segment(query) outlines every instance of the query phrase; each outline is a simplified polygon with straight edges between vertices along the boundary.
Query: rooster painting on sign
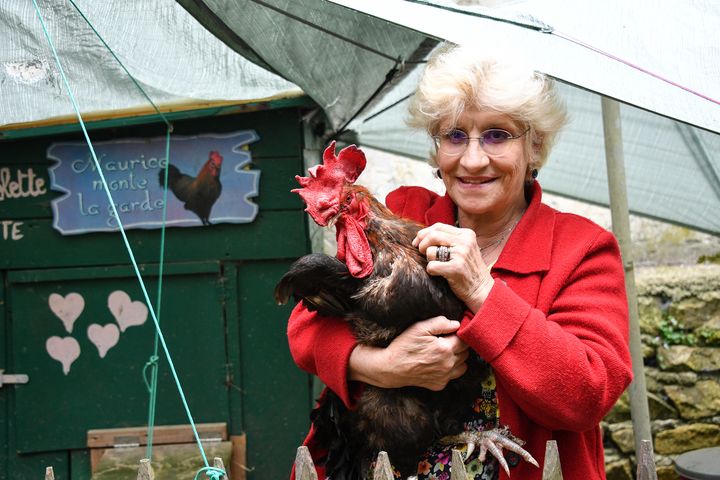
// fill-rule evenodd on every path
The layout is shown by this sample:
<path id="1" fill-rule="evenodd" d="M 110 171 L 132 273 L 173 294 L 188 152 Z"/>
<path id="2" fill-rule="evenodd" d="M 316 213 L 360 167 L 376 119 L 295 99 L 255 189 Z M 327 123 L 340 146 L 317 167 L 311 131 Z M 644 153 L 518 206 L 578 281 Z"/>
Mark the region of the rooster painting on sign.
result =
<path id="1" fill-rule="evenodd" d="M 314 220 L 336 225 L 339 257 L 332 262 L 314 255 L 299 260 L 278 286 L 279 300 L 292 295 L 303 300 L 294 309 L 288 323 L 289 347 L 298 367 L 318 376 L 327 386 L 313 414 L 313 424 L 306 440 L 321 479 L 357 479 L 369 475 L 371 465 L 357 476 L 355 449 L 344 448 L 357 434 L 344 427 L 352 420 L 361 431 L 373 432 L 367 444 L 382 444 L 383 429 L 367 425 L 375 419 L 388 422 L 395 431 L 385 433 L 403 441 L 401 429 L 414 433 L 415 423 L 435 419 L 436 432 L 427 443 L 403 450 L 403 476 L 414 474 L 419 479 L 450 479 L 452 440 L 444 426 L 459 423 L 464 441 L 490 437 L 487 432 L 507 433 L 507 438 L 487 443 L 465 456 L 469 480 L 540 480 L 546 441 L 557 440 L 564 480 L 600 480 L 605 478 L 602 436 L 599 423 L 631 381 L 624 272 L 614 235 L 582 217 L 557 211 L 542 203 L 542 191 L 536 178 L 566 117 L 551 79 L 522 66 L 515 58 L 483 58 L 480 48 L 445 45 L 434 54 L 423 74 L 411 105 L 410 124 L 425 129 L 436 145 L 430 157 L 447 189 L 443 197 L 419 187 L 401 187 L 387 196 L 387 210 L 353 182 L 365 164 L 355 149 L 324 155 L 336 167 L 320 166 L 301 179 L 301 193 Z M 324 280 L 311 283 L 300 281 L 315 268 L 324 271 Z M 440 305 L 429 297 L 460 301 L 460 310 Z M 392 415 L 363 411 L 369 405 L 384 405 Z M 540 469 L 527 460 L 526 451 L 540 462 Z M 429 414 L 412 409 L 426 404 Z M 506 449 L 505 455 L 491 452 L 497 447 Z M 518 440 L 521 448 L 506 439 Z"/>
<path id="2" fill-rule="evenodd" d="M 198 216 L 203 225 L 210 225 L 209 219 L 212 208 L 220 195 L 222 190 L 220 175 L 223 158 L 217 151 L 210 151 L 208 159 L 195 177 L 184 174 L 173 164 L 168 164 L 167 183 L 174 196 L 180 201 L 184 203 L 184 208 L 193 212 Z M 162 168 L 159 173 L 160 186 L 165 188 L 165 172 Z"/>

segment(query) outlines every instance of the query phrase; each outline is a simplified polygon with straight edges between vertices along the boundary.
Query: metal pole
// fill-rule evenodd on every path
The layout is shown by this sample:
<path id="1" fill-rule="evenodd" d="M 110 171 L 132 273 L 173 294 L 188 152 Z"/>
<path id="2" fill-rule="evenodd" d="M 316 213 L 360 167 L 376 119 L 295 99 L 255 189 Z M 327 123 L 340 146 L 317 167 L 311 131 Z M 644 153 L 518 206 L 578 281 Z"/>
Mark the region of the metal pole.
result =
<path id="1" fill-rule="evenodd" d="M 652 441 L 642 349 L 634 272 L 634 261 L 632 252 L 624 161 L 622 145 L 622 136 L 619 105 L 617 101 L 602 97 L 602 109 L 609 191 L 613 231 L 619 242 L 625 271 L 625 279 L 629 310 L 629 331 L 630 349 L 634 379 L 628 388 L 629 393 L 634 436 L 635 452 L 639 454 L 643 440 Z"/>

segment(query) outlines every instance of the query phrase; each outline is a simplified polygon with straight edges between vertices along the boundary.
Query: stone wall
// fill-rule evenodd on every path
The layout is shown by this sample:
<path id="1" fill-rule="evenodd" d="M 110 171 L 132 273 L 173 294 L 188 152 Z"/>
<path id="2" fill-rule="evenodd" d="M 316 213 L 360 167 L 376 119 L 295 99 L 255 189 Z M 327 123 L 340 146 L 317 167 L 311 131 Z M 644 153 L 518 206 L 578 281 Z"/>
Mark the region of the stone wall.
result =
<path id="1" fill-rule="evenodd" d="M 720 265 L 644 267 L 636 271 L 641 330 L 651 424 L 659 480 L 678 479 L 672 462 L 679 454 L 692 450 L 720 445 Z M 606 452 L 606 467 L 609 480 L 629 480 L 635 477 L 634 444 L 627 392 L 605 419 L 603 424 Z"/>

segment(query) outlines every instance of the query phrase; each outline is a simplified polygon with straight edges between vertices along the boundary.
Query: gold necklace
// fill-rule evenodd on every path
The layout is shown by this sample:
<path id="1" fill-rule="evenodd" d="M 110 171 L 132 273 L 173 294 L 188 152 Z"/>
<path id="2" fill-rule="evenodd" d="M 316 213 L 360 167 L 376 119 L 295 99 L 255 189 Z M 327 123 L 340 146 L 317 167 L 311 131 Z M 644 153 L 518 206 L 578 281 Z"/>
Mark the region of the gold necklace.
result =
<path id="1" fill-rule="evenodd" d="M 522 213 L 520 216 L 512 225 L 501 232 L 501 236 L 499 239 L 492 242 L 488 244 L 483 246 L 479 246 L 479 250 L 481 253 L 489 248 L 500 244 L 506 239 L 509 234 L 516 226 L 519 222 L 522 217 Z M 458 228 L 462 228 L 459 223 L 459 220 L 456 220 L 455 225 Z"/>

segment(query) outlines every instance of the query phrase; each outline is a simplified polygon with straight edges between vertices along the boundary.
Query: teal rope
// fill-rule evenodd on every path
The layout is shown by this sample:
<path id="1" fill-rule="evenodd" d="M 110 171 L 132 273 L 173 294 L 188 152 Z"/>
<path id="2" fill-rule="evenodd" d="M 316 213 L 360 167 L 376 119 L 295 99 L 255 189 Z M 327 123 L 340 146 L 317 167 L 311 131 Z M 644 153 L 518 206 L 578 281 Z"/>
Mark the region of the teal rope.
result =
<path id="1" fill-rule="evenodd" d="M 194 480 L 198 480 L 201 473 L 205 472 L 208 477 L 213 480 L 221 480 L 227 473 L 221 469 L 213 467 L 206 467 L 199 470 L 195 476 Z"/>
<path id="2" fill-rule="evenodd" d="M 198 472 L 198 476 L 202 471 L 208 471 L 213 480 L 219 479 L 218 473 L 223 471 L 209 466 L 198 432 L 175 368 L 153 307 L 125 231 L 115 205 L 106 180 L 94 149 L 71 88 L 68 81 L 56 50 L 48 31 L 36 0 L 32 0 L 38 17 L 45 35 L 53 54 L 55 60 L 71 101 L 105 191 L 112 211 L 118 222 L 118 226 L 124 243 L 150 313 L 155 326 L 157 335 L 166 357 L 187 416 L 191 425 L 195 439 L 206 467 Z"/>
<path id="3" fill-rule="evenodd" d="M 162 217 L 162 223 L 160 245 L 160 261 L 158 279 L 157 307 L 158 323 L 160 319 L 163 280 L 165 249 L 165 240 L 167 211 L 168 181 L 169 164 L 170 156 L 170 138 L 171 128 L 168 128 L 166 135 L 166 144 L 164 176 L 163 204 Z M 154 424 L 156 412 L 158 372 L 159 367 L 157 361 L 152 363 L 152 373 L 151 384 L 149 389 L 148 424 L 148 430 L 146 454 L 146 458 L 152 459 Z M 159 340 L 158 332 L 156 329 L 154 340 L 154 349 L 150 361 L 158 358 Z"/>
<path id="4" fill-rule="evenodd" d="M 148 418 L 148 426 L 146 458 L 152 460 L 152 453 L 157 396 L 158 360 L 159 337 L 156 330 L 154 338 L 154 346 L 153 353 L 143 369 L 143 378 L 149 393 Z M 166 149 L 165 184 L 167 186 L 170 142 L 170 134 L 173 130 L 173 126 L 166 118 L 129 71 L 73 0 L 69 0 L 72 5 L 132 81 L 137 88 L 152 106 L 168 127 L 166 134 Z M 165 188 L 163 202 L 159 265 L 157 303 L 156 302 L 158 324 L 161 320 L 161 307 L 165 241 L 167 206 L 167 188 Z M 146 369 L 151 366 L 151 381 L 147 382 Z"/>

